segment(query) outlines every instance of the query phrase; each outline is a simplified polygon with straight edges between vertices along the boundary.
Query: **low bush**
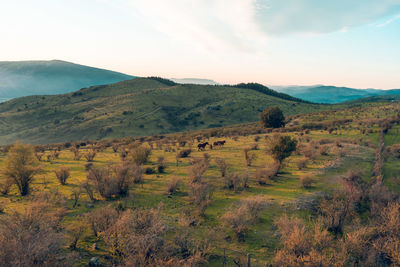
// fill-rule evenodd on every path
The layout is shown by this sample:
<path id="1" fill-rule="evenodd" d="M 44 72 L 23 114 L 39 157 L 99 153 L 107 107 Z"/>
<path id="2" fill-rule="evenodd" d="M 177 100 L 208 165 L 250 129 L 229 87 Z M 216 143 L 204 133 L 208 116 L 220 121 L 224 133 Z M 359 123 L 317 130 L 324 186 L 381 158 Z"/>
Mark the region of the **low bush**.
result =
<path id="1" fill-rule="evenodd" d="M 67 180 L 70 176 L 70 168 L 68 167 L 60 167 L 60 168 L 55 170 L 54 172 L 55 172 L 57 178 L 61 185 L 65 185 Z"/>

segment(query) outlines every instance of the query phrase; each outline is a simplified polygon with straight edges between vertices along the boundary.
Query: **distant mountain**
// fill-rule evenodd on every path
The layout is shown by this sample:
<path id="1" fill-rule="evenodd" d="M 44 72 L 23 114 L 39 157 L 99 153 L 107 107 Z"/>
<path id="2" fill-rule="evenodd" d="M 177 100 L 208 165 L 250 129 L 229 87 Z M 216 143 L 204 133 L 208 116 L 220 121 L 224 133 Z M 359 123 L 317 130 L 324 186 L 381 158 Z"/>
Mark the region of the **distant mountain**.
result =
<path id="1" fill-rule="evenodd" d="M 259 84 L 240 84 L 235 86 L 182 84 L 177 84 L 172 81 L 155 77 L 148 78 L 137 78 L 113 84 L 96 86 L 82 89 L 72 93 L 46 96 L 31 96 L 16 98 L 6 102 L 0 103 L 0 144 L 6 144 L 21 140 L 27 143 L 49 143 L 91 139 L 116 138 L 131 136 L 142 136 L 217 127 L 254 121 L 258 120 L 260 112 L 266 107 L 279 106 L 287 115 L 320 111 L 338 107 L 331 105 L 323 105 L 308 103 L 285 94 L 279 93 Z"/>
<path id="2" fill-rule="evenodd" d="M 81 88 L 97 85 L 108 84 L 122 81 L 134 78 L 133 76 L 107 70 L 85 66 L 58 60 L 52 60 L 50 61 L 0 61 L 0 101 L 22 96 L 37 95 L 46 95 L 67 93 L 75 91 Z"/>
<path id="3" fill-rule="evenodd" d="M 400 89 L 387 90 L 371 89 L 358 89 L 343 87 L 327 86 L 323 86 L 319 85 L 317 86 L 298 86 L 282 87 L 284 86 L 271 87 L 279 91 L 285 93 L 298 98 L 316 103 L 340 103 L 353 100 L 369 97 L 379 96 L 400 95 Z"/>
<path id="4" fill-rule="evenodd" d="M 208 85 L 218 85 L 218 83 L 214 81 L 209 79 L 205 79 L 189 78 L 184 78 L 180 79 L 176 78 L 169 79 L 177 83 L 182 84 L 191 84 Z"/>

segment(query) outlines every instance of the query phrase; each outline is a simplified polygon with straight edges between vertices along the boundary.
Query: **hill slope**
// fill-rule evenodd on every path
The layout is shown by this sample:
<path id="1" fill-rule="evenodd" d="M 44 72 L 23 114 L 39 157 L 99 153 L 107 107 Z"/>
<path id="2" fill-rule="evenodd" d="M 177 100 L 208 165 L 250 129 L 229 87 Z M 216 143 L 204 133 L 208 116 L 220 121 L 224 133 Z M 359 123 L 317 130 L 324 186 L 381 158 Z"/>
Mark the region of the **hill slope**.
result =
<path id="1" fill-rule="evenodd" d="M 134 78 L 134 77 L 120 73 L 102 69 L 85 66 L 58 60 L 50 61 L 27 61 L 5 62 L 0 62 L 0 100 L 4 100 L 17 97 L 42 94 L 58 94 L 72 92 L 84 87 L 113 83 Z"/>
<path id="2" fill-rule="evenodd" d="M 4 144 L 20 140 L 31 143 L 45 143 L 104 138 L 161 134 L 173 132 L 215 127 L 253 121 L 258 120 L 259 112 L 267 107 L 279 105 L 286 114 L 307 113 L 331 107 L 294 101 L 292 97 L 282 94 L 278 97 L 269 95 L 270 91 L 266 90 L 262 92 L 253 89 L 228 86 L 194 85 L 187 84 L 183 85 L 176 84 L 171 81 L 158 78 L 137 78 L 113 84 L 85 88 L 73 93 L 49 96 L 32 96 L 14 99 L 0 104 L 0 143 Z"/>
<path id="3" fill-rule="evenodd" d="M 389 90 L 369 89 L 355 89 L 346 87 L 324 86 L 317 86 L 307 87 L 297 86 L 295 87 L 282 87 L 278 89 L 280 91 L 295 97 L 303 99 L 309 101 L 317 103 L 339 103 L 347 101 L 359 99 L 367 97 L 380 96 L 396 95 L 400 95 L 400 89 Z"/>

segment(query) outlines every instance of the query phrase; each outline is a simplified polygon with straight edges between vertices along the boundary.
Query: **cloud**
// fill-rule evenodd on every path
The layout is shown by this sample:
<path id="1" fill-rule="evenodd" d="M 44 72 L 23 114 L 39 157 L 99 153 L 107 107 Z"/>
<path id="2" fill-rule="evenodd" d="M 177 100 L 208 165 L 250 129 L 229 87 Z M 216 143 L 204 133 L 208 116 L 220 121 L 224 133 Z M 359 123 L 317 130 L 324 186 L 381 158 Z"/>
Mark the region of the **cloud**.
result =
<path id="1" fill-rule="evenodd" d="M 127 0 L 129 3 L 141 17 L 144 22 L 150 24 L 160 32 L 164 34 L 192 45 L 208 50 L 214 50 L 238 48 L 244 51 L 253 49 L 257 44 L 265 42 L 266 38 L 255 19 L 256 19 L 256 0 L 171 0 L 167 1 L 163 0 L 149 0 L 145 1 Z"/>
<path id="2" fill-rule="evenodd" d="M 383 18 L 393 16 L 399 14 L 400 10 L 400 0 L 336 0 L 332 1 L 310 0 L 257 0 L 256 4 L 258 7 L 256 14 L 256 20 L 264 32 L 274 35 L 299 34 L 316 34 L 327 33 L 341 30 L 370 23 Z"/>

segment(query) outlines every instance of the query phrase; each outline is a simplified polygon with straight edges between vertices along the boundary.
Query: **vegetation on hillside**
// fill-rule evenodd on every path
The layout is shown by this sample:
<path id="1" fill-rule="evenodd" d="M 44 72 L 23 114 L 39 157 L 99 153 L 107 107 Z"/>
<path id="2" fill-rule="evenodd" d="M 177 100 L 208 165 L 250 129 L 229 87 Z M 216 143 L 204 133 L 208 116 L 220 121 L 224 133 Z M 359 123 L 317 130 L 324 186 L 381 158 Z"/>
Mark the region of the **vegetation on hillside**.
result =
<path id="1" fill-rule="evenodd" d="M 19 170 L 29 170 L 29 189 L 25 197 L 21 195 L 17 181 L 6 175 L 0 176 L 0 265 L 15 266 L 108 266 L 249 266 L 298 266 L 396 266 L 400 264 L 398 251 L 400 218 L 398 201 L 400 194 L 398 161 L 399 157 L 400 104 L 394 102 L 288 116 L 285 127 L 275 129 L 262 127 L 258 122 L 218 128 L 171 134 L 76 142 L 67 142 L 33 146 L 18 144 L 1 147 L 0 168 L 4 174 L 13 174 L 17 161 Z M 198 149 L 198 144 L 210 144 L 204 149 Z"/>
<path id="2" fill-rule="evenodd" d="M 82 89 L 73 93 L 53 96 L 34 96 L 19 98 L 0 104 L 0 144 L 9 144 L 21 139 L 31 143 L 44 143 L 61 142 L 65 140 L 84 140 L 127 137 L 125 136 L 142 136 L 220 127 L 247 122 L 257 121 L 260 112 L 268 107 L 277 106 L 284 112 L 285 116 L 302 113 L 314 112 L 339 108 L 334 106 L 305 103 L 280 94 L 261 93 L 257 90 L 252 90 L 231 86 L 196 85 L 190 84 L 178 85 L 171 81 L 156 77 L 138 78 L 109 85 L 96 86 Z"/>

